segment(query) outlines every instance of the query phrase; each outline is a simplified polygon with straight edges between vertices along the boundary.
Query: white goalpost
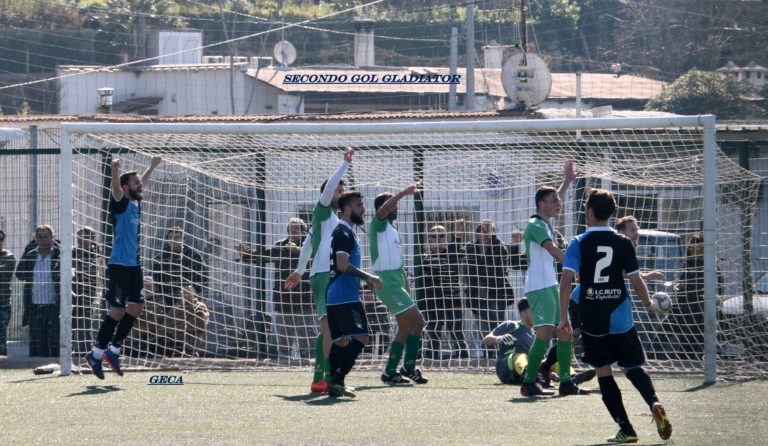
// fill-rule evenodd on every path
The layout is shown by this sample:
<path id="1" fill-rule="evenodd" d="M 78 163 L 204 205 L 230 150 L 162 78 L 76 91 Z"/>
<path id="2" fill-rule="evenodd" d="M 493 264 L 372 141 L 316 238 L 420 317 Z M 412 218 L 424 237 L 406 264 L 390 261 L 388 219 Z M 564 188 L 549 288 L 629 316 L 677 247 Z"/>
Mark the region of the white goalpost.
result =
<path id="1" fill-rule="evenodd" d="M 579 174 L 554 225 L 564 242 L 586 229 L 582 203 L 589 188 L 604 187 L 617 195 L 620 216 L 635 215 L 642 229 L 637 255 L 643 269 L 664 271 L 664 279 L 649 283 L 649 290 L 669 292 L 675 305 L 666 317 L 647 316 L 635 302 L 636 323 L 652 370 L 703 375 L 705 382 L 714 382 L 717 371 L 726 376 L 764 376 L 768 366 L 768 331 L 748 301 L 753 217 L 760 178 L 738 166 L 716 147 L 714 116 L 678 117 L 565 120 L 509 120 L 377 123 L 186 124 L 62 124 L 60 174 L 62 271 L 61 340 L 61 354 L 63 375 L 81 366 L 85 339 L 92 339 L 104 312 L 102 294 L 112 229 L 107 220 L 110 157 L 120 157 L 122 169 L 144 171 L 152 155 L 164 158 L 144 192 L 140 249 L 147 288 L 145 309 L 125 345 L 127 368 L 241 369 L 309 367 L 313 355 L 316 320 L 307 285 L 291 293 L 280 289 L 285 272 L 294 267 L 301 235 L 289 233 L 289 222 L 300 228 L 297 218 L 309 224 L 321 183 L 336 169 L 347 145 L 358 150 L 344 183 L 365 194 L 368 223 L 376 194 L 394 192 L 420 179 L 424 192 L 401 202 L 397 224 L 403 244 L 411 294 L 429 322 L 424 335 L 422 367 L 437 369 L 472 369 L 493 367 L 495 351 L 484 348 L 479 340 L 498 323 L 517 316 L 515 304 L 523 296 L 524 250 L 518 238 L 529 216 L 535 212 L 534 193 L 539 186 L 560 184 L 564 159 L 573 159 Z M 363 356 L 363 365 L 381 367 L 396 325 L 368 290 L 362 291 L 374 341 Z M 90 272 L 99 292 L 73 296 L 85 274 L 77 260 L 77 231 L 87 226 L 97 234 Z M 476 236 L 476 228 L 488 219 L 495 229 L 495 249 Z M 175 227 L 183 234 L 183 250 L 174 254 L 166 235 Z M 370 268 L 367 223 L 360 232 L 365 268 Z M 448 236 L 442 245 L 427 235 L 441 225 Z M 733 310 L 733 297 L 742 297 L 742 306 Z"/>

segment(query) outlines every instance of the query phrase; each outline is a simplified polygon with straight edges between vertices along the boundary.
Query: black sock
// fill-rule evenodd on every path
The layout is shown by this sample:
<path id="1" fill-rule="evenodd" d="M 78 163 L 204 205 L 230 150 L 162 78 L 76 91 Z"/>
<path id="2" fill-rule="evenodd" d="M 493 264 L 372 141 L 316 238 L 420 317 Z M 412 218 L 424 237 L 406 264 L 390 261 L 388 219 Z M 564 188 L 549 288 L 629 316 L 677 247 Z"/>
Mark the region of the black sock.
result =
<path id="1" fill-rule="evenodd" d="M 551 344 L 546 356 L 545 360 L 542 364 L 540 368 L 546 372 L 549 372 L 552 367 L 557 361 L 557 341 Z"/>
<path id="2" fill-rule="evenodd" d="M 130 332 L 133 327 L 136 317 L 133 316 L 127 313 L 125 313 L 123 317 L 118 324 L 116 332 L 112 340 L 112 344 L 117 347 L 121 346 L 124 339 L 128 336 Z"/>
<path id="3" fill-rule="evenodd" d="M 364 344 L 355 339 L 353 339 L 347 346 L 344 350 L 344 354 L 340 366 L 343 376 L 346 376 L 350 372 L 354 365 L 357 358 L 364 347 Z"/>
<path id="4" fill-rule="evenodd" d="M 331 378 L 331 384 L 337 384 L 343 382 L 343 376 L 341 373 L 341 369 L 340 365 L 345 349 L 345 348 L 339 346 L 335 343 L 333 343 L 329 354 L 329 363 Z"/>
<path id="5" fill-rule="evenodd" d="M 645 370 L 641 367 L 636 367 L 627 371 L 626 376 L 639 392 L 650 408 L 652 408 L 653 404 L 659 402 L 652 380 Z"/>
<path id="6" fill-rule="evenodd" d="M 99 330 L 95 344 L 96 348 L 105 349 L 109 346 L 110 339 L 112 338 L 115 331 L 115 327 L 118 325 L 118 321 L 117 321 L 110 316 L 106 315 L 103 321 Z"/>
<path id="7" fill-rule="evenodd" d="M 632 435 L 636 435 L 633 427 L 629 421 L 624 405 L 621 392 L 612 375 L 611 376 L 597 378 L 602 395 L 602 399 L 611 416 L 619 425 L 623 433 Z"/>

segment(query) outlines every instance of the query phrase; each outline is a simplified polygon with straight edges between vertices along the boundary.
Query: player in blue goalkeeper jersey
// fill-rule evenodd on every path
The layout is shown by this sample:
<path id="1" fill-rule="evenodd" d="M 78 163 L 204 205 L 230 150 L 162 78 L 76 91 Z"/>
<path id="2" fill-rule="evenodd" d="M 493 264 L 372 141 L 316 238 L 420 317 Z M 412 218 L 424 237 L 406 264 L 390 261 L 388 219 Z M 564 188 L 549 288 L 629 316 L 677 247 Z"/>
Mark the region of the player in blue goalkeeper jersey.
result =
<path id="1" fill-rule="evenodd" d="M 560 284 L 560 322 L 557 329 L 568 334 L 573 332 L 567 313 L 573 280 L 578 273 L 581 282 L 578 300 L 579 325 L 583 342 L 584 352 L 583 361 L 596 368 L 603 401 L 611 416 L 619 424 L 619 430 L 615 436 L 608 439 L 609 443 L 635 443 L 638 438 L 624 407 L 621 392 L 612 375 L 612 364 L 618 364 L 649 406 L 659 434 L 663 440 L 670 438 L 672 427 L 658 398 L 650 376 L 644 370 L 645 355 L 633 322 L 631 305 L 625 282 L 625 273 L 649 313 L 659 309 L 651 298 L 640 274 L 634 246 L 631 241 L 608 226 L 608 222 L 616 209 L 615 199 L 610 191 L 596 189 L 591 192 L 586 202 L 586 216 L 589 229 L 585 233 L 573 238 L 567 248 Z"/>
<path id="2" fill-rule="evenodd" d="M 345 379 L 363 348 L 368 342 L 368 326 L 366 314 L 360 296 L 360 285 L 363 280 L 370 289 L 382 289 L 382 282 L 379 277 L 361 270 L 361 253 L 359 240 L 353 228 L 364 223 L 363 215 L 365 210 L 362 194 L 356 190 L 343 193 L 338 200 L 342 218 L 331 236 L 331 258 L 330 279 L 327 292 L 327 307 L 328 323 L 333 343 L 329 357 L 331 372 L 331 380 L 329 384 L 329 396 L 334 397 L 346 396 L 355 397 L 354 389 L 346 386 Z"/>
<path id="3" fill-rule="evenodd" d="M 91 351 L 86 356 L 86 361 L 99 379 L 104 379 L 102 362 L 105 358 L 113 370 L 119 375 L 123 375 L 119 358 L 123 342 L 130 332 L 143 307 L 143 277 L 141 264 L 139 240 L 140 234 L 141 201 L 143 197 L 143 187 L 147 185 L 151 174 L 161 161 L 161 157 L 153 157 L 147 170 L 141 176 L 135 171 L 120 173 L 120 161 L 116 159 L 111 160 L 111 194 L 109 204 L 109 219 L 113 226 L 114 238 L 110 257 L 108 263 L 107 273 L 109 286 L 105 298 L 107 303 L 108 313 L 104 318 Z"/>

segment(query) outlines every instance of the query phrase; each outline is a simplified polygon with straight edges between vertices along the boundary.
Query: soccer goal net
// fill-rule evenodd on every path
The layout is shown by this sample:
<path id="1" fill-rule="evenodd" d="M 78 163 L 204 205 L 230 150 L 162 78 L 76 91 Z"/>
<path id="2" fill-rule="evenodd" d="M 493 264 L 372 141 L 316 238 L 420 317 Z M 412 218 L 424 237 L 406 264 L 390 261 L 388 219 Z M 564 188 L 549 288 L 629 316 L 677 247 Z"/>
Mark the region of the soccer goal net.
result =
<path id="1" fill-rule="evenodd" d="M 559 246 L 587 228 L 582 204 L 591 188 L 611 189 L 618 201 L 617 217 L 634 216 L 640 229 L 637 251 L 642 270 L 662 272 L 648 283 L 649 290 L 669 292 L 675 305 L 666 316 L 647 315 L 634 297 L 636 325 L 653 370 L 713 375 L 716 366 L 727 375 L 764 375 L 768 358 L 765 311 L 753 297 L 751 283 L 751 229 L 760 178 L 734 163 L 715 147 L 713 117 L 565 120 L 523 120 L 342 124 L 67 124 L 63 125 L 62 190 L 62 226 L 65 265 L 64 288 L 74 290 L 72 311 L 73 365 L 78 366 L 104 313 L 102 294 L 112 231 L 108 216 L 111 158 L 120 158 L 122 171 L 144 171 L 154 155 L 164 159 L 143 189 L 140 247 L 145 279 L 145 309 L 125 346 L 127 367 L 204 368 L 307 367 L 314 356 L 317 321 L 307 277 L 290 293 L 281 286 L 294 267 L 320 193 L 319 186 L 339 167 L 346 146 L 357 150 L 344 178 L 345 187 L 363 192 L 366 202 L 366 224 L 359 229 L 365 271 L 371 269 L 368 229 L 376 194 L 396 192 L 420 179 L 423 192 L 400 201 L 397 223 L 411 295 L 426 318 L 421 367 L 437 369 L 493 368 L 498 348 L 483 344 L 483 337 L 503 321 L 520 318 L 515 304 L 522 298 L 527 259 L 521 237 L 529 217 L 536 212 L 534 198 L 537 187 L 561 184 L 565 159 L 574 161 L 577 178 L 568 190 L 559 218 L 552 220 Z M 398 325 L 370 290 L 362 290 L 372 338 L 360 362 L 376 368 L 382 366 Z M 87 226 L 95 236 L 95 246 L 78 241 Z"/>

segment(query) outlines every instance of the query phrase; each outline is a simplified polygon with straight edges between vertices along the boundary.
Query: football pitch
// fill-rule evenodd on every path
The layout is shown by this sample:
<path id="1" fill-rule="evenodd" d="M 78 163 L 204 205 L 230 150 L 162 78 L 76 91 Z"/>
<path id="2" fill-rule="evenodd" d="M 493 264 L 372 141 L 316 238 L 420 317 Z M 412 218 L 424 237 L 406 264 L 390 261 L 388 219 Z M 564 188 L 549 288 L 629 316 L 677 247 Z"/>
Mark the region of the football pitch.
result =
<path id="1" fill-rule="evenodd" d="M 425 372 L 431 381 L 428 385 L 391 387 L 380 382 L 378 371 L 352 371 L 346 382 L 358 389 L 357 399 L 331 399 L 324 395 L 308 393 L 310 372 L 222 372 L 168 373 L 183 380 L 183 385 L 149 385 L 153 373 L 138 372 L 119 377 L 109 372 L 103 382 L 91 375 L 35 376 L 28 370 L 0 370 L 0 396 L 3 408 L 0 414 L 2 444 L 161 444 L 184 445 L 296 444 L 483 445 L 600 445 L 617 430 L 597 394 L 586 396 L 522 398 L 517 387 L 498 384 L 493 373 Z M 764 445 L 767 441 L 768 381 L 762 380 L 701 386 L 702 379 L 656 376 L 655 385 L 674 427 L 670 445 Z M 661 444 L 647 407 L 626 378 L 617 377 L 628 413 L 643 444 Z M 595 379 L 584 387 L 597 388 Z"/>

